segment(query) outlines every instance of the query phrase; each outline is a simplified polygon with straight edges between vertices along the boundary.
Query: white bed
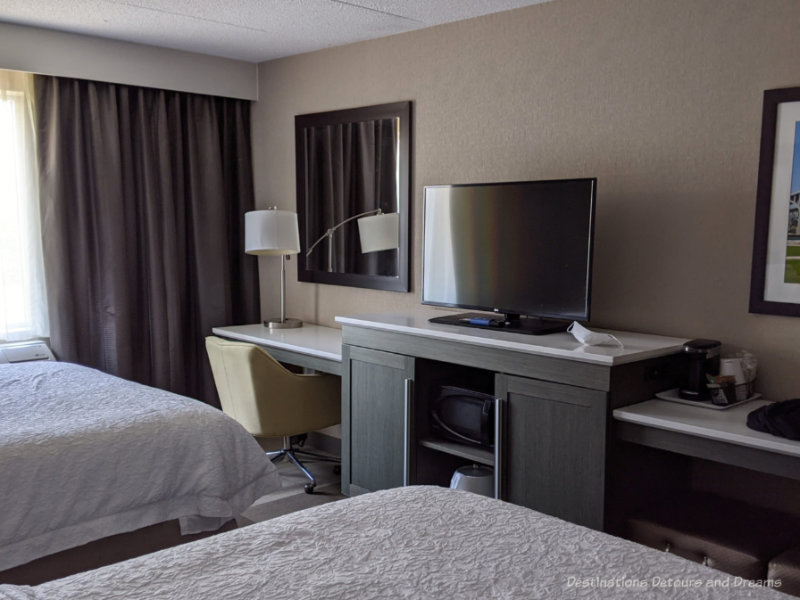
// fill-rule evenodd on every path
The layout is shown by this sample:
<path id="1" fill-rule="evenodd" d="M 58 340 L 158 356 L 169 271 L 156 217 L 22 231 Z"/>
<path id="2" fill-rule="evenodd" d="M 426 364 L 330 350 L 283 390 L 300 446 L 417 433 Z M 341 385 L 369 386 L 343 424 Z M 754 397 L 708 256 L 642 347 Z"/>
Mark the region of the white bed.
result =
<path id="1" fill-rule="evenodd" d="M 91 541 L 180 518 L 181 535 L 215 530 L 248 507 L 257 498 L 281 486 L 277 471 L 256 442 L 239 424 L 214 408 L 192 399 L 135 383 L 74 364 L 44 361 L 0 366 L 0 571 Z"/>
<path id="2" fill-rule="evenodd" d="M 771 589 L 758 587 L 692 562 L 517 506 L 469 493 L 430 486 L 416 486 L 379 492 L 338 501 L 92 571 L 33 587 L 0 586 L 0 600 L 74 600 L 88 598 L 198 600 L 317 599 L 335 600 L 405 598 L 506 599 L 611 598 L 772 599 L 789 598 Z"/>

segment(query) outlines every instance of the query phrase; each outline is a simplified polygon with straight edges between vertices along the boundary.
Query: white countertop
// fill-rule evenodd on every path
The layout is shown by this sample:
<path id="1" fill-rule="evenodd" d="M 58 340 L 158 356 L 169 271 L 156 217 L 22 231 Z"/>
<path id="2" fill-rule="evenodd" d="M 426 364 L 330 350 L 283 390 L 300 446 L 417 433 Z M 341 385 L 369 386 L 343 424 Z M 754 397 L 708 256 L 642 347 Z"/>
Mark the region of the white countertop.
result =
<path id="1" fill-rule="evenodd" d="M 747 427 L 746 422 L 748 413 L 770 402 L 762 400 L 751 401 L 725 410 L 714 410 L 656 399 L 613 410 L 613 416 L 617 420 L 749 447 L 800 457 L 800 442 L 753 430 Z"/>
<path id="2" fill-rule="evenodd" d="M 542 335 L 533 335 L 503 331 L 463 327 L 456 325 L 430 323 L 426 316 L 387 314 L 337 316 L 336 321 L 343 325 L 350 325 L 472 344 L 488 347 L 494 347 L 540 355 L 611 366 L 667 355 L 681 350 L 687 339 L 624 332 L 601 330 L 612 334 L 624 344 L 624 349 L 616 345 L 588 346 L 580 344 L 570 333 L 558 333 Z"/>
<path id="3" fill-rule="evenodd" d="M 213 334 L 228 338 L 291 351 L 317 357 L 341 362 L 342 333 L 340 329 L 304 323 L 302 327 L 286 329 L 272 329 L 260 323 L 237 326 L 217 327 L 212 329 Z"/>

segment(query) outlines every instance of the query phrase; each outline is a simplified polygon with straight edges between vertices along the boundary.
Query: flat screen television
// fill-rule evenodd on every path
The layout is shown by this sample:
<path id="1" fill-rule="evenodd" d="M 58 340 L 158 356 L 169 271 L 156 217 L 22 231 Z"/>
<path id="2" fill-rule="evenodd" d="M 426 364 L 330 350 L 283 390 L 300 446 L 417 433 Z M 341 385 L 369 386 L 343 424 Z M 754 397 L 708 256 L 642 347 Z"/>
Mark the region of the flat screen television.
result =
<path id="1" fill-rule="evenodd" d="M 463 314 L 435 318 L 430 321 L 474 326 L 496 327 L 536 334 L 563 331 L 572 320 L 589 321 L 590 311 L 594 220 L 596 198 L 596 178 L 477 184 L 426 186 L 424 190 L 422 304 L 494 312 L 499 316 Z"/>

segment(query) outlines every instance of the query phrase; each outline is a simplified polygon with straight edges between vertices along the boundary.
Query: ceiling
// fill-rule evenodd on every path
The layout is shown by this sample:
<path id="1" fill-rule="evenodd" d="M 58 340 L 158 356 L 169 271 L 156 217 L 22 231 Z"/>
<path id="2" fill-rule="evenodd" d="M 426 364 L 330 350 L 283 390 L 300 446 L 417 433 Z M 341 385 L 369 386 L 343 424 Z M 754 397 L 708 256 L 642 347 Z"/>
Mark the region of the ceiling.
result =
<path id="1" fill-rule="evenodd" d="M 364 40 L 377 38 L 539 3 L 549 0 L 236 0 L 232 1 L 208 0 L 1 0 L 0 5 L 0 22 L 38 27 L 175 49 L 252 62 L 258 62 Z"/>

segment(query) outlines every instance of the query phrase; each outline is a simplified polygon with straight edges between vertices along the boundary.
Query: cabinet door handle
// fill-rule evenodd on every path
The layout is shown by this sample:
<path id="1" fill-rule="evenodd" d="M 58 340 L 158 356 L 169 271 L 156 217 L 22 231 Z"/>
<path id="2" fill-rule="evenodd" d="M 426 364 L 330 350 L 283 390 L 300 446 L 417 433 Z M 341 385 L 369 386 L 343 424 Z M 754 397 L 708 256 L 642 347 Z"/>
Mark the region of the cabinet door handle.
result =
<path id="1" fill-rule="evenodd" d="M 407 377 L 404 381 L 404 441 L 403 464 L 403 486 L 410 486 L 411 470 L 411 456 L 413 440 L 413 379 Z"/>
<path id="2" fill-rule="evenodd" d="M 494 497 L 502 500 L 503 492 L 502 488 L 504 472 L 503 466 L 504 458 L 504 445 L 505 415 L 506 403 L 505 398 L 495 398 L 494 425 Z"/>

